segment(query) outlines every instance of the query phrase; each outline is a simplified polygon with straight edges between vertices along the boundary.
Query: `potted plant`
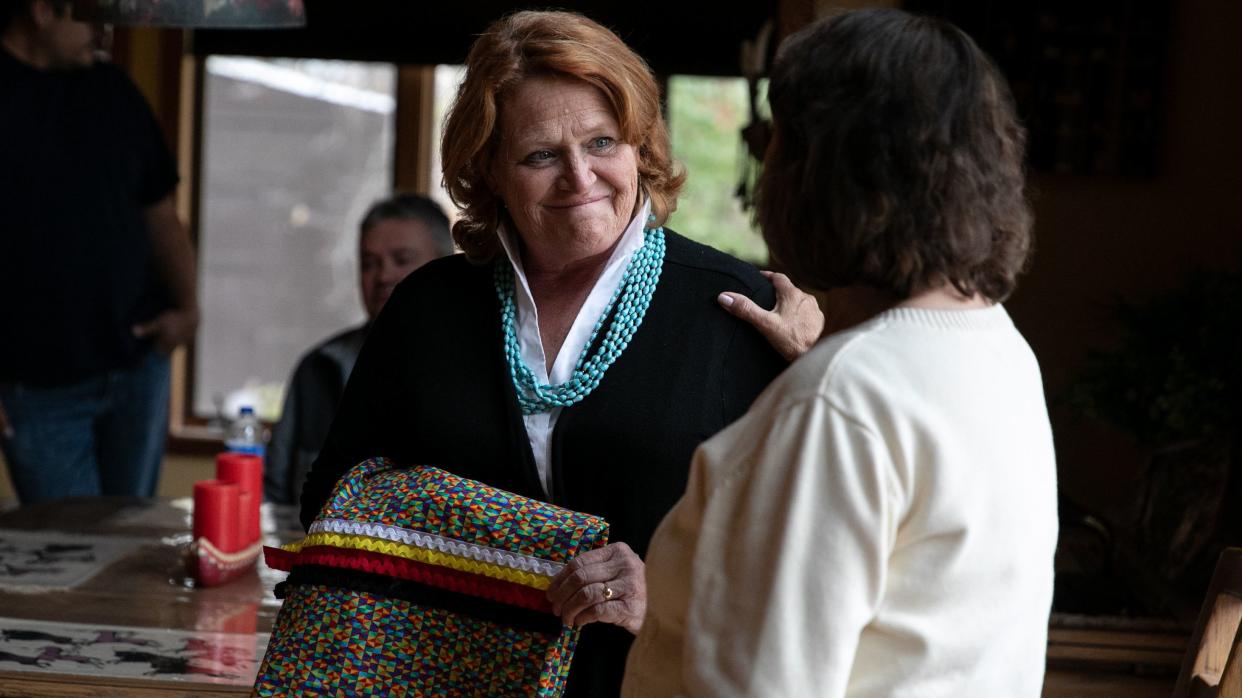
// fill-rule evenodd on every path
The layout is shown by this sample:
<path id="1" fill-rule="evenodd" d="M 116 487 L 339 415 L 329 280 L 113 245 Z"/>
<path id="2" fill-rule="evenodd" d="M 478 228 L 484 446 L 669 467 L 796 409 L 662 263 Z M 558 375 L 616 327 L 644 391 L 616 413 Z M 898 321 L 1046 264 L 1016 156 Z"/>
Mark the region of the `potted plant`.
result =
<path id="1" fill-rule="evenodd" d="M 1113 307 L 1121 338 L 1112 348 L 1091 352 L 1081 375 L 1069 392 L 1069 402 L 1084 416 L 1109 422 L 1134 437 L 1151 455 L 1144 469 L 1144 492 L 1131 519 L 1118 528 L 1115 566 L 1132 585 L 1131 591 L 1149 613 L 1165 613 L 1193 622 L 1219 552 L 1226 545 L 1242 545 L 1242 518 L 1237 511 L 1242 503 L 1242 473 L 1237 473 L 1239 436 L 1242 425 L 1242 274 L 1231 271 L 1199 271 L 1167 293 L 1136 303 L 1119 302 Z"/>

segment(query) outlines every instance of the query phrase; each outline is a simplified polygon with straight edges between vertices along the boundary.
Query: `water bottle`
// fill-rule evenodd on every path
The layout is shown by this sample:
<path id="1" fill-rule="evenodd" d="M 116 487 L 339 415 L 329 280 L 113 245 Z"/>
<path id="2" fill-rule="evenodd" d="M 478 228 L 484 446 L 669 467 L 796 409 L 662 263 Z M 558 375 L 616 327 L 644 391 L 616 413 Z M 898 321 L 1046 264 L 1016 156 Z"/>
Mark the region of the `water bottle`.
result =
<path id="1" fill-rule="evenodd" d="M 243 405 L 240 409 L 239 417 L 230 423 L 226 433 L 225 446 L 228 451 L 264 457 L 265 449 L 265 431 L 262 423 L 254 413 L 253 407 Z"/>

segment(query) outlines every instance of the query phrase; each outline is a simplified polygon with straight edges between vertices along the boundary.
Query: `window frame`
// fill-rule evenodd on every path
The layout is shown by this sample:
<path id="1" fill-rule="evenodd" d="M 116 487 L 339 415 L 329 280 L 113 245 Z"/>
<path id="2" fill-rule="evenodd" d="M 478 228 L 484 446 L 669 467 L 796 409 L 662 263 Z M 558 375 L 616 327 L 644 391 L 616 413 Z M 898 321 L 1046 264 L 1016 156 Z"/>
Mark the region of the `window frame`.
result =
<path id="1" fill-rule="evenodd" d="M 394 144 L 392 181 L 394 190 L 428 194 L 429 185 L 428 173 L 435 134 L 432 113 L 434 94 L 434 66 L 396 65 L 397 74 L 394 119 Z M 200 248 L 201 226 L 201 184 L 203 159 L 205 65 L 210 54 L 198 55 L 181 50 L 179 67 L 171 90 L 179 96 L 177 114 L 160 114 L 176 124 L 176 150 L 181 178 L 176 197 L 178 212 L 188 229 L 196 254 Z M 172 368 L 167 453 L 177 455 L 207 455 L 219 452 L 224 432 L 212 419 L 195 415 L 194 377 L 197 364 L 196 347 L 192 344 L 177 349 L 172 356 Z"/>

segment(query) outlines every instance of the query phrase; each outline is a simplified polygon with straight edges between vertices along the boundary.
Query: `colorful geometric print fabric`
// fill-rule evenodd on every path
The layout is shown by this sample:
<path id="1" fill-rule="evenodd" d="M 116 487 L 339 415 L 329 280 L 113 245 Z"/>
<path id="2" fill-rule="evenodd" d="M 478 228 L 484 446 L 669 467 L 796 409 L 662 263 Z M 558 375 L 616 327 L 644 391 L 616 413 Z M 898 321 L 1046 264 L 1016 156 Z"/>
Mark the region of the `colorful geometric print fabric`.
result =
<path id="1" fill-rule="evenodd" d="M 607 525 L 602 519 L 510 493 L 427 466 L 400 470 L 388 459 L 374 459 L 354 467 L 342 480 L 333 496 L 325 505 L 318 518 L 377 523 L 429 533 L 477 545 L 499 548 L 556 562 L 564 563 L 588 549 L 606 533 Z"/>
<path id="2" fill-rule="evenodd" d="M 317 586 L 303 586 L 292 589 L 279 615 L 254 691 L 261 696 L 314 695 L 353 696 L 556 696 L 562 694 L 577 631 L 550 634 L 526 632 L 434 608 L 426 608 L 372 594 Z"/>
<path id="3" fill-rule="evenodd" d="M 291 571 L 282 608 L 254 690 L 259 695 L 318 694 L 347 695 L 561 695 L 579 631 L 559 624 L 542 594 L 552 576 L 577 554 L 605 545 L 608 526 L 602 519 L 515 495 L 427 466 L 403 469 L 384 458 L 357 465 L 340 482 L 303 541 L 266 552 L 270 566 Z"/>

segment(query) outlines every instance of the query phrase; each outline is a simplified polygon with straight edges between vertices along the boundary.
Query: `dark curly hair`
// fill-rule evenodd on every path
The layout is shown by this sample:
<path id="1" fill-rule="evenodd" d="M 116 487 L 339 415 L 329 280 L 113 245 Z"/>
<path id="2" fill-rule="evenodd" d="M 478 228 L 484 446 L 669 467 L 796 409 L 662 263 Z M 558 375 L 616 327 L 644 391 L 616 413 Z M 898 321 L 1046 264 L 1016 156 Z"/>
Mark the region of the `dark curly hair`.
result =
<path id="1" fill-rule="evenodd" d="M 853 11 L 821 20 L 790 37 L 780 49 L 772 71 L 769 92 L 775 129 L 759 186 L 757 214 L 774 263 L 801 284 L 820 290 L 862 283 L 903 299 L 948 282 L 964 295 L 980 294 L 998 303 L 1010 295 L 1030 253 L 1032 217 L 1024 193 L 1025 132 L 1016 118 L 1007 84 L 990 60 L 965 33 L 947 22 L 889 9 Z"/>

